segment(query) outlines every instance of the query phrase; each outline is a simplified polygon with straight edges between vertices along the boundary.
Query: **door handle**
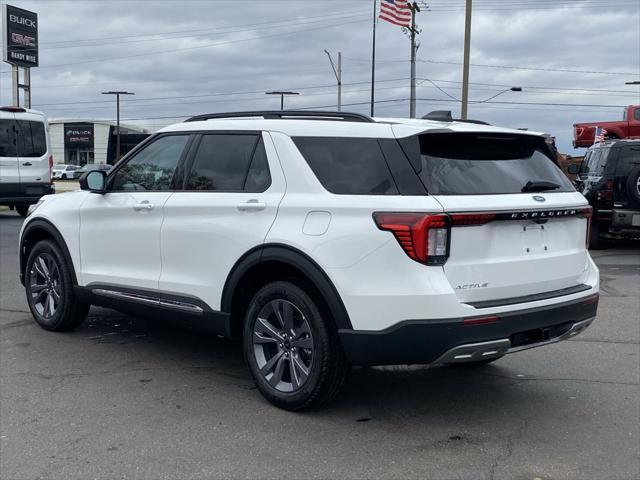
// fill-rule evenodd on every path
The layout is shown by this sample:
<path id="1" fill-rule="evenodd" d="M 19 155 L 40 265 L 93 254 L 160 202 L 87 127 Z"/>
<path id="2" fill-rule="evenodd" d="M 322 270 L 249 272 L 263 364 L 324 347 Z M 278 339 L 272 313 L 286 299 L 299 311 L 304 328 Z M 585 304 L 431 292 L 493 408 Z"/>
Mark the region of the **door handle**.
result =
<path id="1" fill-rule="evenodd" d="M 153 204 L 148 201 L 144 201 L 142 202 L 134 205 L 133 208 L 134 211 L 149 211 L 153 210 L 154 206 L 154 204 Z"/>
<path id="2" fill-rule="evenodd" d="M 263 202 L 260 202 L 256 199 L 251 199 L 247 201 L 239 204 L 238 203 L 237 209 L 240 211 L 261 211 L 265 209 L 267 205 Z"/>
<path id="3" fill-rule="evenodd" d="M 28 162 L 25 162 L 21 165 L 26 166 L 32 166 L 32 163 Z"/>

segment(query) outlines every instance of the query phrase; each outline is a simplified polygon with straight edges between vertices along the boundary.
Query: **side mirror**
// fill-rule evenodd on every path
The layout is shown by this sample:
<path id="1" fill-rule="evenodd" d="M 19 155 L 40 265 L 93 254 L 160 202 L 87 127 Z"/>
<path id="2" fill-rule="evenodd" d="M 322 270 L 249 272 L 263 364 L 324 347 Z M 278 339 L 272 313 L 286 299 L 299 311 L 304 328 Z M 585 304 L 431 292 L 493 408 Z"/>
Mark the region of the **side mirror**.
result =
<path id="1" fill-rule="evenodd" d="M 91 170 L 81 176 L 79 180 L 79 183 L 81 190 L 89 190 L 90 192 L 103 194 L 106 190 L 106 179 L 107 177 L 106 172 L 99 170 Z"/>
<path id="2" fill-rule="evenodd" d="M 570 164 L 567 169 L 568 173 L 573 175 L 577 175 L 580 171 L 580 165 L 578 164 Z"/>

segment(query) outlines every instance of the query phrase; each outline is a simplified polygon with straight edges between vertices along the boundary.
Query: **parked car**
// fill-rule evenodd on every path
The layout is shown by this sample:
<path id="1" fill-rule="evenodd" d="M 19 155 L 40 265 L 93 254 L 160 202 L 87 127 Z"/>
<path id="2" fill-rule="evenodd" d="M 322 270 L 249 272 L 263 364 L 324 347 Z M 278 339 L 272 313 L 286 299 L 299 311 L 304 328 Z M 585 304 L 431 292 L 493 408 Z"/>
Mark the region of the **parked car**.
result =
<path id="1" fill-rule="evenodd" d="M 624 109 L 622 121 L 607 121 L 583 123 L 578 123 L 574 124 L 574 139 L 573 144 L 574 148 L 581 147 L 589 147 L 593 145 L 595 141 L 595 133 L 596 127 L 602 127 L 606 132 L 605 139 L 612 139 L 640 138 L 640 105 L 630 105 Z"/>
<path id="2" fill-rule="evenodd" d="M 595 145 L 588 149 L 581 166 L 573 165 L 573 171 L 579 173 L 576 181 L 577 187 L 587 199 L 594 210 L 591 228 L 590 247 L 595 248 L 603 247 L 602 237 L 623 237 L 640 238 L 640 140 L 614 140 Z"/>
<path id="3" fill-rule="evenodd" d="M 439 364 L 483 365 L 510 353 L 570 338 L 586 329 L 596 317 L 600 275 L 585 246 L 592 208 L 552 160 L 552 152 L 541 135 L 472 123 L 370 118 L 362 115 L 336 112 L 247 112 L 204 115 L 162 129 L 131 151 L 108 173 L 92 170 L 79 179 L 81 190 L 43 198 L 20 232 L 20 276 L 34 320 L 45 330 L 71 330 L 85 319 L 90 305 L 100 305 L 137 314 L 204 320 L 223 337 L 242 339 L 245 360 L 260 392 L 275 405 L 292 410 L 316 407 L 334 398 L 345 380 L 350 365 Z"/>
<path id="4" fill-rule="evenodd" d="M 85 173 L 89 171 L 96 170 L 101 170 L 107 172 L 111 169 L 111 165 L 102 163 L 87 163 L 75 171 L 74 172 L 73 178 L 77 179 L 81 177 Z"/>
<path id="5" fill-rule="evenodd" d="M 30 205 L 36 203 L 44 195 L 55 192 L 51 181 L 51 170 L 53 163 L 48 135 L 47 119 L 43 113 L 33 110 L 16 107 L 0 107 L 0 205 L 4 205 L 16 210 L 21 216 L 26 216 Z"/>
<path id="6" fill-rule="evenodd" d="M 79 166 L 71 164 L 56 164 L 52 170 L 52 179 L 58 179 L 65 180 L 74 178 L 74 174 L 81 168 Z"/>

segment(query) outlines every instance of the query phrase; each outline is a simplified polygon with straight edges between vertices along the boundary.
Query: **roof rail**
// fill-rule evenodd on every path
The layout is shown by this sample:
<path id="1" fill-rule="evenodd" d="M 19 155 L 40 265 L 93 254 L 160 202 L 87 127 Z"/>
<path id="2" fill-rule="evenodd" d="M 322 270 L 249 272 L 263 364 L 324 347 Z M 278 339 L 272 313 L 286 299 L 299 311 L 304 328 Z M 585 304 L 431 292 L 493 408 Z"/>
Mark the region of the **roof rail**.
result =
<path id="1" fill-rule="evenodd" d="M 277 111 L 251 111 L 241 112 L 213 113 L 194 116 L 185 120 L 185 122 L 202 121 L 213 119 L 259 117 L 266 119 L 296 119 L 325 120 L 340 121 L 357 122 L 376 123 L 371 117 L 361 114 L 356 113 L 329 111 L 321 111 L 279 110 Z"/>
<path id="2" fill-rule="evenodd" d="M 471 123 L 476 124 L 489 125 L 489 123 L 480 120 L 464 119 L 453 119 L 451 111 L 433 111 L 421 117 L 422 119 L 435 121 L 446 122 L 454 122 Z"/>

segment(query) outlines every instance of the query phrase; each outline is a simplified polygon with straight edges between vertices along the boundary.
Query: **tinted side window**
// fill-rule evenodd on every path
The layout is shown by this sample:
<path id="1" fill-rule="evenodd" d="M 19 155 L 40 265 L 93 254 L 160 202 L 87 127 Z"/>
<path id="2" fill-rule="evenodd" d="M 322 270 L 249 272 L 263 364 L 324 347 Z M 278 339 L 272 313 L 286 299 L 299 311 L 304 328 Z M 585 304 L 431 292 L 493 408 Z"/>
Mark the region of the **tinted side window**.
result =
<path id="1" fill-rule="evenodd" d="M 640 144 L 636 146 L 629 146 L 619 149 L 619 156 L 618 161 L 616 167 L 616 175 L 627 175 L 635 168 L 640 165 Z"/>
<path id="2" fill-rule="evenodd" d="M 186 190 L 227 191 L 244 191 L 247 187 L 249 191 L 264 191 L 270 182 L 269 172 L 261 136 L 253 134 L 207 134 L 202 136 L 194 161 L 188 176 Z"/>
<path id="3" fill-rule="evenodd" d="M 266 152 L 264 146 L 262 138 L 261 137 L 255 150 L 249 171 L 245 182 L 244 189 L 245 192 L 258 193 L 266 191 L 271 184 L 271 179 Z"/>
<path id="4" fill-rule="evenodd" d="M 21 157 L 40 157 L 46 154 L 47 149 L 44 123 L 35 121 L 20 120 L 16 120 L 17 130 L 17 155 Z"/>
<path id="5" fill-rule="evenodd" d="M 294 142 L 320 182 L 328 191 L 337 194 L 354 194 L 397 195 L 398 191 L 376 138 L 312 137 L 294 137 Z"/>
<path id="6" fill-rule="evenodd" d="M 7 119 L 0 119 L 0 157 L 16 157 L 15 132 L 14 121 Z"/>
<path id="7" fill-rule="evenodd" d="M 636 108 L 634 111 L 634 119 L 636 120 L 640 120 L 640 108 Z"/>
<path id="8" fill-rule="evenodd" d="M 111 191 L 159 191 L 171 189 L 171 182 L 176 168 L 189 137 L 188 135 L 172 135 L 158 138 L 128 160 L 115 174 L 111 183 Z"/>

